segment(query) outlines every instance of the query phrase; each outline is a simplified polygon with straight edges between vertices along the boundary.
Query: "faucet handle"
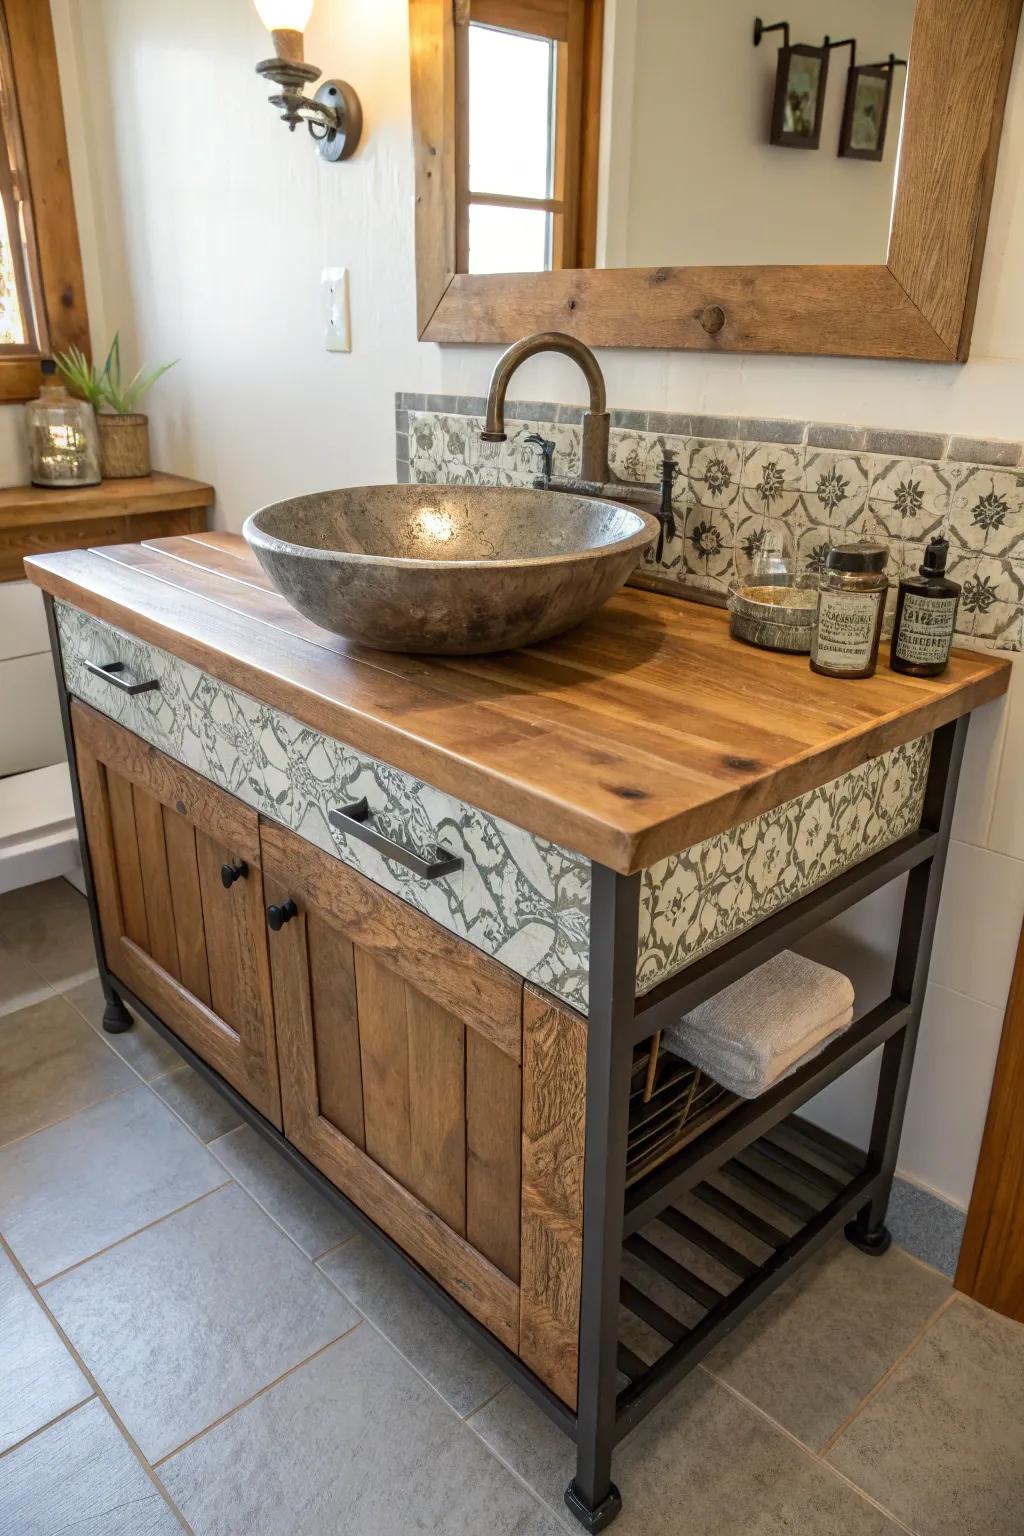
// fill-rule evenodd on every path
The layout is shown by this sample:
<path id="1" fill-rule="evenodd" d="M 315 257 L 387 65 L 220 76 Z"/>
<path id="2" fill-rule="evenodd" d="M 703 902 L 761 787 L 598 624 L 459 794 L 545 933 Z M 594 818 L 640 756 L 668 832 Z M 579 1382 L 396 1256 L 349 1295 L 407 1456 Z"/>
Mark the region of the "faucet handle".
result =
<path id="1" fill-rule="evenodd" d="M 535 432 L 525 438 L 525 444 L 536 446 L 541 450 L 543 468 L 542 472 L 543 480 L 546 486 L 551 481 L 553 473 L 553 457 L 556 446 L 555 442 L 544 438 L 539 432 Z"/>

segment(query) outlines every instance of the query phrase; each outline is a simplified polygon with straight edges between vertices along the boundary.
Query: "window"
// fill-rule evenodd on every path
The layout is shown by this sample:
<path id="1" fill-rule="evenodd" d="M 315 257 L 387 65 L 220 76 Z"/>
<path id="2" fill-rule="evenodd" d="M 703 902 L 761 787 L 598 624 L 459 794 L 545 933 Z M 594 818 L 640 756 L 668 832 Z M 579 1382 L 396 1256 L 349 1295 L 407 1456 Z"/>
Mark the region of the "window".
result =
<path id="1" fill-rule="evenodd" d="M 88 335 L 80 255 L 70 179 L 49 0 L 2 0 L 0 7 L 0 315 L 0 400 L 25 400 L 39 393 L 40 358 L 75 344 L 88 351 Z"/>
<path id="2" fill-rule="evenodd" d="M 580 170 L 584 147 L 584 104 L 588 53 L 596 45 L 588 33 L 592 0 L 470 0 L 466 22 L 458 31 L 459 123 L 457 162 L 458 270 L 477 273 L 545 271 L 584 263 L 580 209 Z"/>

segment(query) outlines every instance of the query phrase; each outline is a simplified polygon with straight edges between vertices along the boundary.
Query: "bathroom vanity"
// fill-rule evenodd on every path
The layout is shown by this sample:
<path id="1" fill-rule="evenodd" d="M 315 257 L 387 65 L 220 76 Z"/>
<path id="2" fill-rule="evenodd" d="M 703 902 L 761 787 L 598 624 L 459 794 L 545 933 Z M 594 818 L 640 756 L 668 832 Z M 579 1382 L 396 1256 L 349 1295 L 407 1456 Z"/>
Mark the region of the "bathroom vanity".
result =
<path id="1" fill-rule="evenodd" d="M 868 1253 L 885 1251 L 885 1223 L 969 711 L 1005 691 L 1010 668 L 988 654 L 959 652 L 939 680 L 879 674 L 854 684 L 812 675 L 804 658 L 757 651 L 731 639 L 725 612 L 627 588 L 583 626 L 529 651 L 444 659 L 374 653 L 314 627 L 276 594 L 239 537 L 212 534 L 33 558 L 27 574 L 46 592 L 110 1029 L 128 1027 L 123 1000 L 169 1038 L 291 1161 L 392 1253 L 579 1444 L 569 1505 L 589 1529 L 601 1529 L 621 1506 L 610 1477 L 613 1446 L 741 1316 L 842 1225 Z M 883 884 L 909 874 L 891 994 L 816 1059 L 753 1102 L 719 1098 L 652 1159 L 631 1154 L 646 1045 L 664 1025 Z M 802 1103 L 881 1044 L 885 1049 L 870 1147 L 855 1149 L 795 1116 Z M 715 1185 L 722 1168 L 751 1193 L 747 1202 Z M 699 1254 L 717 1263 L 718 1284 L 701 1276 Z"/>

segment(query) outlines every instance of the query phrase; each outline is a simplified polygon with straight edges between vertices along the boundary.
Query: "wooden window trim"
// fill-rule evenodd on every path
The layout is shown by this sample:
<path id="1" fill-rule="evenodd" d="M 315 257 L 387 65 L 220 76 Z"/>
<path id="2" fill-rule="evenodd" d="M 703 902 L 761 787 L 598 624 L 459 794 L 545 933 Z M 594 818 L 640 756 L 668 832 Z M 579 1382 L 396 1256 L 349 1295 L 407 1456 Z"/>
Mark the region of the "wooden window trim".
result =
<path id="1" fill-rule="evenodd" d="M 3 0 L 13 72 L 13 86 L 20 120 L 39 269 L 40 291 L 40 343 L 14 356 L 8 351 L 0 356 L 0 401 L 23 401 L 38 396 L 41 381 L 40 358 L 76 345 L 89 354 L 89 337 L 83 273 L 69 165 L 56 50 L 49 0 Z"/>
<path id="2" fill-rule="evenodd" d="M 969 352 L 1005 103 L 1022 0 L 917 0 L 911 46 L 914 62 L 907 84 L 906 119 L 888 260 L 879 265 L 682 267 L 565 270 L 535 274 L 469 275 L 456 264 L 455 105 L 457 14 L 468 14 L 468 0 L 409 0 L 415 170 L 418 327 L 420 339 L 444 343 L 509 343 L 530 332 L 548 329 L 569 332 L 592 346 L 894 358 L 944 362 L 965 361 Z"/>

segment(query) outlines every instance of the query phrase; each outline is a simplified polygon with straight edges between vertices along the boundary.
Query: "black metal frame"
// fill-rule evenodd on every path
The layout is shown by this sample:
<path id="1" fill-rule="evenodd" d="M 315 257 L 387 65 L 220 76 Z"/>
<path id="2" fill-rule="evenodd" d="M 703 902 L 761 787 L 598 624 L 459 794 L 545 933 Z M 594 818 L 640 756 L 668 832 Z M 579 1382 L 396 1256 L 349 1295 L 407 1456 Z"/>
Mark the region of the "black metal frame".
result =
<path id="1" fill-rule="evenodd" d="M 126 1001 L 335 1207 L 385 1252 L 577 1443 L 577 1473 L 565 1493 L 568 1506 L 588 1531 L 601 1530 L 615 1518 L 623 1502 L 611 1478 L 612 1451 L 721 1338 L 833 1234 L 845 1226 L 849 1240 L 873 1255 L 889 1246 L 884 1220 L 891 1190 L 925 991 L 959 772 L 969 723 L 967 715 L 934 733 L 921 828 L 748 931 L 643 997 L 634 996 L 641 879 L 593 865 L 578 1411 L 574 1414 L 530 1369 L 463 1308 L 106 968 L 88 848 L 82 835 L 82 861 L 109 1030 L 128 1027 Z M 628 1109 L 634 1045 L 877 889 L 908 875 L 890 995 L 811 1062 L 757 1099 L 738 1106 L 657 1168 L 626 1189 Z M 869 1147 L 860 1150 L 794 1117 L 794 1110 L 881 1045 L 883 1054 Z M 736 1287 L 724 1292 L 694 1275 L 640 1230 L 656 1222 L 701 1248 L 737 1278 Z M 705 1313 L 689 1325 L 622 1275 L 624 1253 Z M 731 1220 L 768 1251 L 759 1263 L 677 1206 L 690 1197 Z M 69 707 L 52 599 L 46 605 L 78 825 L 84 827 Z M 618 1339 L 620 1302 L 669 1346 L 651 1363 Z M 722 1176 L 754 1194 L 757 1209 L 709 1181 Z M 780 1215 L 766 1219 L 765 1201 Z"/>

